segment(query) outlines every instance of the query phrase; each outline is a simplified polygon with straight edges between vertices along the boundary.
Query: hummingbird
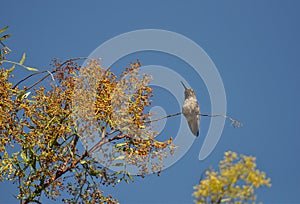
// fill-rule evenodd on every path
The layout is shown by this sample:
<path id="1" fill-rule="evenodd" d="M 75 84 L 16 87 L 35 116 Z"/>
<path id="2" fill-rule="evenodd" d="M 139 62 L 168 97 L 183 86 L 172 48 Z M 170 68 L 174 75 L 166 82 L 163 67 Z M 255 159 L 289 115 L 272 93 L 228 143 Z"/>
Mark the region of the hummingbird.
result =
<path id="1" fill-rule="evenodd" d="M 200 113 L 200 109 L 198 103 L 194 90 L 191 88 L 187 88 L 183 82 L 181 81 L 182 84 L 185 90 L 184 92 L 185 98 L 184 103 L 182 108 L 182 112 L 186 119 L 188 123 L 190 129 L 192 133 L 196 136 L 200 135 L 199 134 Z"/>

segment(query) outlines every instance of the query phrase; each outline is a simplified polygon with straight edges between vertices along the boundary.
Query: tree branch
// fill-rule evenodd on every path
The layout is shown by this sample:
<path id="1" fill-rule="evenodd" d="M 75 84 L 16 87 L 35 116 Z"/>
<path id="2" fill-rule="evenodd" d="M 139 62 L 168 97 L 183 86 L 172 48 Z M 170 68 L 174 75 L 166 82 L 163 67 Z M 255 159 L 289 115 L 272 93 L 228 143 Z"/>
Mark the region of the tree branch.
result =
<path id="1" fill-rule="evenodd" d="M 237 128 L 243 126 L 243 124 L 239 121 L 235 119 L 233 119 L 233 118 L 223 114 L 199 114 L 200 116 L 215 117 L 223 117 L 231 121 L 231 124 L 232 126 Z"/>
<path id="2" fill-rule="evenodd" d="M 147 123 L 156 122 L 161 120 L 164 119 L 175 116 L 183 114 L 180 112 L 178 113 L 172 114 L 165 116 L 164 117 L 152 120 L 146 121 L 144 122 Z"/>
<path id="3" fill-rule="evenodd" d="M 241 127 L 243 124 L 239 121 L 235 119 L 233 119 L 233 118 L 223 114 L 203 114 L 199 113 L 198 115 L 208 117 L 223 117 L 231 121 L 231 125 L 234 127 Z M 181 112 L 173 114 L 172 114 L 165 116 L 164 117 L 152 120 L 146 121 L 144 122 L 147 123 L 156 122 L 167 118 L 175 116 L 180 115 L 183 113 Z"/>
<path id="4" fill-rule="evenodd" d="M 38 84 L 48 77 L 52 75 L 54 73 L 60 70 L 58 69 L 56 69 L 52 71 L 51 72 L 47 70 L 42 71 L 33 73 L 34 74 L 31 74 L 24 78 L 18 82 L 17 83 L 17 84 L 12 87 L 15 88 L 21 83 L 35 75 L 44 73 L 48 72 L 49 73 L 42 78 L 36 82 L 32 85 L 26 88 L 25 91 L 29 90 L 30 89 Z M 89 59 L 86 57 L 80 57 L 76 58 L 72 58 L 63 62 L 64 63 L 60 64 L 58 68 L 60 68 L 64 65 L 72 61 L 82 60 Z"/>
<path id="5" fill-rule="evenodd" d="M 107 139 L 104 138 L 102 139 L 89 150 L 88 149 L 88 154 L 91 154 L 92 153 L 97 149 L 103 145 L 114 140 L 119 140 L 124 138 L 127 137 L 125 134 L 121 135 L 121 133 L 111 138 Z"/>
<path id="6" fill-rule="evenodd" d="M 86 150 L 80 157 L 72 162 L 69 166 L 64 168 L 64 169 L 57 170 L 55 174 L 47 181 L 38 188 L 33 192 L 33 195 L 40 195 L 42 191 L 52 184 L 53 182 L 72 169 L 82 160 L 86 157 L 88 156 L 88 152 Z M 25 198 L 24 204 L 27 204 L 33 201 L 31 199 L 30 197 L 26 199 Z"/>
<path id="7" fill-rule="evenodd" d="M 26 80 L 33 76 L 38 75 L 36 74 L 41 74 L 46 72 L 48 71 L 38 71 L 40 72 L 36 72 L 29 75 L 18 82 L 12 87 L 14 89 L 21 83 Z"/>

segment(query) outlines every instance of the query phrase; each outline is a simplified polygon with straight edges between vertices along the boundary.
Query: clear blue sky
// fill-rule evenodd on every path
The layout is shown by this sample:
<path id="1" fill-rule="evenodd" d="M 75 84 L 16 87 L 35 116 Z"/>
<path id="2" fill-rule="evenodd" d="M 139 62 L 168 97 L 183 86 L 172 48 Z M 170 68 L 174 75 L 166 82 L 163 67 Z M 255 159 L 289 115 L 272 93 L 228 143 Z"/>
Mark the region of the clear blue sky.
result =
<path id="1" fill-rule="evenodd" d="M 201 173 L 210 165 L 216 167 L 224 152 L 230 150 L 257 157 L 258 168 L 265 171 L 272 180 L 272 188 L 263 188 L 258 191 L 258 198 L 265 203 L 299 203 L 300 164 L 299 160 L 300 140 L 300 107 L 299 81 L 300 77 L 299 65 L 300 29 L 300 2 L 295 0 L 283 1 L 274 0 L 230 1 L 213 1 L 191 1 L 187 2 L 165 1 L 103 1 L 50 1 L 46 2 L 36 1 L 5 1 L 1 2 L 0 26 L 10 25 L 9 32 L 14 35 L 6 42 L 13 51 L 12 59 L 19 59 L 23 52 L 27 52 L 27 65 L 35 66 L 42 70 L 50 68 L 49 64 L 52 58 L 56 57 L 64 60 L 72 57 L 87 56 L 99 45 L 112 37 L 132 30 L 150 28 L 169 30 L 185 35 L 203 48 L 215 63 L 222 77 L 226 92 L 228 113 L 244 122 L 243 128 L 235 129 L 227 123 L 217 147 L 205 161 L 198 161 L 199 151 L 209 124 L 209 119 L 202 119 L 200 135 L 187 154 L 173 166 L 162 172 L 161 176 L 150 175 L 143 179 L 137 178 L 133 184 L 123 184 L 103 190 L 119 199 L 120 203 L 192 203 L 193 186 L 197 184 Z M 160 64 L 180 71 L 180 66 L 186 65 L 171 57 L 166 57 L 157 53 L 151 54 L 145 53 L 138 55 L 143 64 Z M 203 112 L 210 112 L 208 93 L 202 82 L 191 73 L 182 73 L 195 89 Z M 17 203 L 12 197 L 14 186 L 7 183 L 0 185 L 0 203 Z M 165 94 L 161 94 L 159 105 L 165 105 L 167 113 L 176 113 L 181 108 L 169 102 Z M 170 119 L 163 134 L 167 136 L 173 134 L 172 123 L 176 119 Z M 135 60 L 136 56 L 129 56 L 117 65 L 124 66 L 129 62 Z M 30 73 L 20 69 L 15 77 L 21 77 Z"/>

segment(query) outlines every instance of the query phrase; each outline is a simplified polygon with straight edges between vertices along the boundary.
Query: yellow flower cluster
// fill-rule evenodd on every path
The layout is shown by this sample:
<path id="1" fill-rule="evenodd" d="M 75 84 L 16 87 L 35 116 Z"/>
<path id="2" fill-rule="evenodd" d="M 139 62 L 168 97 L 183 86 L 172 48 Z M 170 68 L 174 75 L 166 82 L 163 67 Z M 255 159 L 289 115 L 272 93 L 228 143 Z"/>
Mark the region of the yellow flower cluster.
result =
<path id="1" fill-rule="evenodd" d="M 237 153 L 229 151 L 230 152 L 225 152 L 224 159 L 220 162 L 219 167 L 219 171 L 215 171 L 211 169 L 206 170 L 205 174 L 205 178 L 200 181 L 199 185 L 194 187 L 195 191 L 193 195 L 196 199 L 195 203 L 244 203 L 250 201 L 255 201 L 256 197 L 254 193 L 254 189 L 263 186 L 271 187 L 270 178 L 267 178 L 265 173 L 260 171 L 256 169 L 255 157 L 242 155 L 238 156 Z"/>

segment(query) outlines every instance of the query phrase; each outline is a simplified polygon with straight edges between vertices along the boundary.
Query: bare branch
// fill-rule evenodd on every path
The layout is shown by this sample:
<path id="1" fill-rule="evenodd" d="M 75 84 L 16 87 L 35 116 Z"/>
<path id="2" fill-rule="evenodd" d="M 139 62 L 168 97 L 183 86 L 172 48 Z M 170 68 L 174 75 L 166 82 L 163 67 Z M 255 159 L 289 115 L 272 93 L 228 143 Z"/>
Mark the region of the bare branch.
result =
<path id="1" fill-rule="evenodd" d="M 124 138 L 128 136 L 126 135 L 121 133 L 111 138 L 107 139 L 104 138 L 102 139 L 89 150 L 88 153 L 89 154 L 93 153 L 94 151 L 103 145 L 114 140 L 119 140 Z"/>
<path id="2" fill-rule="evenodd" d="M 199 113 L 200 116 L 211 117 L 223 117 L 231 121 L 231 125 L 234 127 L 238 127 L 237 128 L 242 126 L 243 124 L 237 120 L 233 119 L 233 118 L 223 114 L 203 114 Z M 165 116 L 164 117 L 152 120 L 146 121 L 144 122 L 147 123 L 156 122 L 164 119 L 167 118 L 175 116 L 180 115 L 183 113 L 181 112 L 173 114 L 172 114 Z"/>
<path id="3" fill-rule="evenodd" d="M 233 118 L 223 114 L 199 114 L 200 116 L 213 117 L 223 117 L 231 121 L 231 124 L 232 126 L 237 128 L 242 126 L 243 125 L 240 121 L 233 119 Z"/>
<path id="4" fill-rule="evenodd" d="M 41 74 L 46 72 L 48 71 L 39 71 L 41 72 L 36 72 L 29 75 L 18 82 L 12 87 L 14 89 L 21 83 L 29 78 L 38 74 Z"/>
<path id="5" fill-rule="evenodd" d="M 173 114 L 172 114 L 165 116 L 164 117 L 152 120 L 146 121 L 144 122 L 147 123 L 156 122 L 161 120 L 164 119 L 175 116 L 182 114 L 181 112 Z"/>
<path id="6" fill-rule="evenodd" d="M 45 79 L 50 76 L 54 76 L 51 74 L 53 74 L 58 71 L 60 70 L 58 69 L 56 69 L 52 71 L 51 72 L 47 70 L 43 71 L 37 72 L 34 73 L 29 75 L 18 82 L 17 83 L 17 84 L 12 87 L 15 88 L 21 83 L 33 76 L 35 76 L 35 75 L 44 73 L 48 72 L 48 74 L 43 77 L 39 80 L 33 84 L 31 86 L 27 87 L 25 91 L 26 91 L 32 88 L 41 82 Z M 60 68 L 67 63 L 74 61 L 81 60 L 89 59 L 86 57 L 79 57 L 77 58 L 73 58 L 65 61 L 61 64 L 60 65 L 58 68 Z"/>
<path id="7" fill-rule="evenodd" d="M 36 85 L 43 81 L 45 79 L 49 76 L 51 75 L 49 74 L 48 74 L 42 78 L 30 86 L 28 87 L 25 88 L 27 89 L 23 89 L 26 91 L 32 88 Z M 54 72 L 53 71 L 53 73 L 54 73 Z"/>

